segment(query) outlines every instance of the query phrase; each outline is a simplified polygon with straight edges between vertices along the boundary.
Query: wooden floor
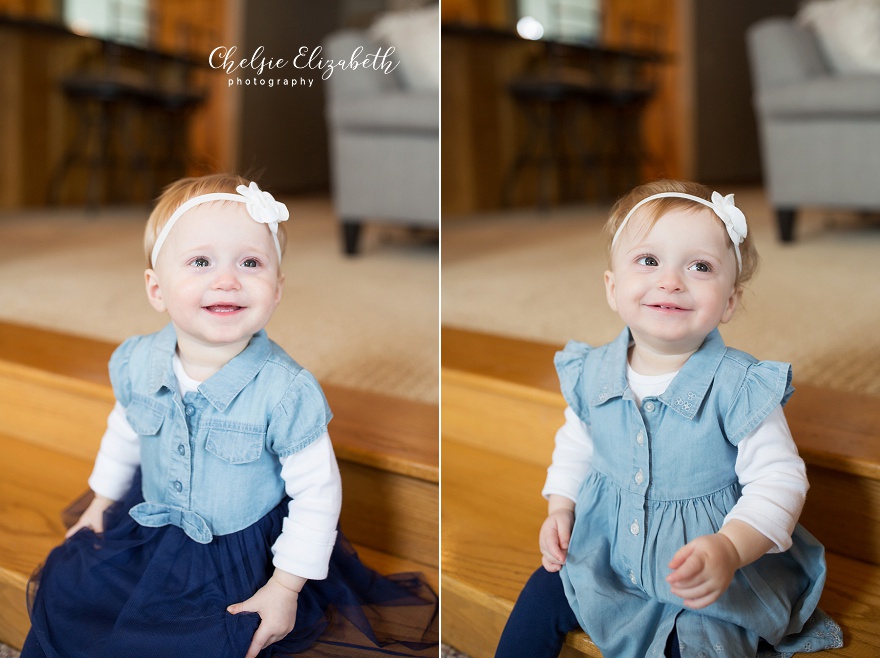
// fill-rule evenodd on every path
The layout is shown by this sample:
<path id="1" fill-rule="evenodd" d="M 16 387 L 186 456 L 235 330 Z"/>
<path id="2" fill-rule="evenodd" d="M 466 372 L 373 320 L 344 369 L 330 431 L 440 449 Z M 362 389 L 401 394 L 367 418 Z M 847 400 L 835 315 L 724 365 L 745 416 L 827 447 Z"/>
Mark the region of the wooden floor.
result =
<path id="1" fill-rule="evenodd" d="M 559 347 L 445 328 L 442 337 L 442 490 L 442 612 L 444 641 L 478 658 L 492 656 L 506 618 L 525 580 L 540 563 L 536 534 L 546 514 L 546 503 L 540 495 L 555 436 L 565 404 L 559 392 L 552 357 Z M 812 489 L 801 522 L 827 545 L 829 574 L 821 604 L 844 628 L 846 647 L 818 655 L 867 657 L 880 655 L 880 470 L 880 407 L 875 398 L 846 395 L 800 386 L 785 411 L 807 466 Z M 568 635 L 564 656 L 601 656 L 583 632 Z"/>
<path id="2" fill-rule="evenodd" d="M 63 540 L 62 510 L 87 490 L 86 482 L 113 402 L 106 367 L 114 346 L 106 343 L 0 323 L 0 445 L 4 473 L 0 480 L 0 642 L 20 647 L 29 625 L 25 608 L 25 589 L 28 578 L 52 547 Z M 439 583 L 438 516 L 439 512 L 438 411 L 436 406 L 335 387 L 324 387 L 335 416 L 330 428 L 343 479 L 344 499 L 341 526 L 366 563 L 384 573 L 422 571 L 436 590 Z"/>

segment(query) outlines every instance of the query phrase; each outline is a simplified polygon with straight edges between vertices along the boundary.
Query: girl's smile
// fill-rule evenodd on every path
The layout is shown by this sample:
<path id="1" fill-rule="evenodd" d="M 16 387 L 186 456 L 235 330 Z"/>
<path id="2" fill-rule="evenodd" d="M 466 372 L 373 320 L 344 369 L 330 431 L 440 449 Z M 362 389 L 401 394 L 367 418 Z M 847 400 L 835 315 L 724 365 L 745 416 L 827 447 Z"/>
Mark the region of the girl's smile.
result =
<path id="1" fill-rule="evenodd" d="M 206 310 L 215 314 L 228 315 L 242 310 L 246 307 L 230 304 L 213 304 L 213 305 L 202 307 Z"/>
<path id="2" fill-rule="evenodd" d="M 669 371 L 678 367 L 699 348 L 706 336 L 716 327 L 732 318 L 739 299 L 735 283 L 737 267 L 732 245 L 722 223 L 709 208 L 692 210 L 678 210 L 667 213 L 649 228 L 642 213 L 637 213 L 623 230 L 612 254 L 612 269 L 605 274 L 607 301 L 630 328 L 635 343 L 630 364 L 644 374 Z"/>

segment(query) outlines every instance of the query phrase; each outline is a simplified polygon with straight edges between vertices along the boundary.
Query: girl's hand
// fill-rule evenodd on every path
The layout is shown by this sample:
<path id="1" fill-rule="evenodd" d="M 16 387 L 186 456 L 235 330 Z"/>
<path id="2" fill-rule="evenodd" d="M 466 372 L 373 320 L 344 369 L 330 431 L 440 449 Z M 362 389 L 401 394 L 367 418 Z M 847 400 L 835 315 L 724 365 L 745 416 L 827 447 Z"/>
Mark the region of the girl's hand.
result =
<path id="1" fill-rule="evenodd" d="M 295 623 L 299 592 L 307 580 L 276 569 L 274 574 L 265 585 L 246 601 L 229 606 L 226 611 L 234 615 L 243 612 L 257 612 L 260 616 L 261 622 L 253 638 L 245 658 L 256 658 L 259 652 L 267 646 L 283 638 L 293 630 Z"/>
<path id="2" fill-rule="evenodd" d="M 686 606 L 696 609 L 708 606 L 720 597 L 730 584 L 736 570 L 754 562 L 774 547 L 774 542 L 746 522 L 734 519 L 724 525 L 717 533 L 700 537 L 687 544 L 676 553 L 668 566 L 675 571 L 667 577 L 673 594 L 682 597 Z"/>
<path id="3" fill-rule="evenodd" d="M 99 533 L 103 532 L 104 513 L 115 501 L 100 495 L 95 494 L 94 498 L 75 524 L 65 533 L 65 538 L 69 538 L 84 527 L 90 527 L 95 533 Z"/>
<path id="4" fill-rule="evenodd" d="M 740 558 L 734 543 L 722 533 L 700 536 L 682 547 L 673 557 L 668 566 L 674 571 L 666 579 L 671 586 L 671 593 L 684 599 L 684 605 L 693 609 L 699 609 L 707 606 L 716 601 L 731 583 L 734 573 L 740 566 Z"/>
<path id="5" fill-rule="evenodd" d="M 542 563 L 547 572 L 558 572 L 565 562 L 574 520 L 574 509 L 560 508 L 550 512 L 543 523 L 539 533 L 539 544 L 542 556 Z"/>

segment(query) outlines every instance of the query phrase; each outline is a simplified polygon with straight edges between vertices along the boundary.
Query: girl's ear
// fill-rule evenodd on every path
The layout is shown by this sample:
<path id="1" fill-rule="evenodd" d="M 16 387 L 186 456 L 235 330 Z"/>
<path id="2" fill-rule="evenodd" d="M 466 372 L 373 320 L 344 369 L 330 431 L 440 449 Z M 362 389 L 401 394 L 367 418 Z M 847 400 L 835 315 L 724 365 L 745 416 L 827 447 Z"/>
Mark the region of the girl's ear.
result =
<path id="1" fill-rule="evenodd" d="M 741 286 L 735 286 L 728 300 L 720 321 L 723 324 L 729 322 L 733 317 L 737 309 L 742 296 L 743 290 Z"/>
<path id="2" fill-rule="evenodd" d="M 149 302 L 154 309 L 160 313 L 166 310 L 164 303 L 160 286 L 157 274 L 152 268 L 145 271 L 145 284 L 147 297 Z"/>
<path id="3" fill-rule="evenodd" d="M 275 303 L 276 307 L 280 302 L 282 297 L 283 288 L 285 281 L 285 276 L 283 273 L 279 273 L 276 289 Z"/>
<path id="4" fill-rule="evenodd" d="M 604 273 L 604 280 L 606 292 L 606 299 L 612 311 L 617 312 L 617 307 L 615 293 L 615 280 L 613 271 L 609 270 Z"/>

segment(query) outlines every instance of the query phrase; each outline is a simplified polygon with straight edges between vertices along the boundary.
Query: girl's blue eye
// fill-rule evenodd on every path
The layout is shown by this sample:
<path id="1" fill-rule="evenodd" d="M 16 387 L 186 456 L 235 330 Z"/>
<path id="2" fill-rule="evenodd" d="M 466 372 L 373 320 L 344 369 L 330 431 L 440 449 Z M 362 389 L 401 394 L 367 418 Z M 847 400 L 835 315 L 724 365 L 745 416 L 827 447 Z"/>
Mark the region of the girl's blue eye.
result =
<path id="1" fill-rule="evenodd" d="M 636 262 L 637 264 L 646 266 L 655 267 L 659 265 L 658 261 L 652 256 L 641 256 Z"/>
<path id="2" fill-rule="evenodd" d="M 192 265 L 198 268 L 206 267 L 210 265 L 209 261 L 203 257 L 198 257 L 192 261 Z"/>
<path id="3" fill-rule="evenodd" d="M 259 262 L 255 259 L 251 258 L 245 260 L 242 264 L 244 267 L 251 268 L 256 268 L 259 266 Z"/>
<path id="4" fill-rule="evenodd" d="M 703 262 L 698 262 L 691 265 L 689 269 L 699 272 L 703 273 L 707 273 L 711 271 L 711 267 L 707 263 Z"/>

